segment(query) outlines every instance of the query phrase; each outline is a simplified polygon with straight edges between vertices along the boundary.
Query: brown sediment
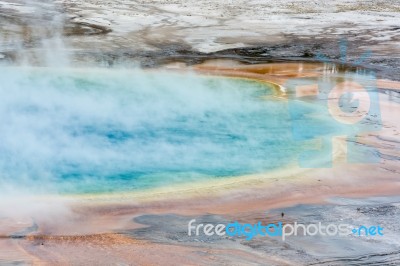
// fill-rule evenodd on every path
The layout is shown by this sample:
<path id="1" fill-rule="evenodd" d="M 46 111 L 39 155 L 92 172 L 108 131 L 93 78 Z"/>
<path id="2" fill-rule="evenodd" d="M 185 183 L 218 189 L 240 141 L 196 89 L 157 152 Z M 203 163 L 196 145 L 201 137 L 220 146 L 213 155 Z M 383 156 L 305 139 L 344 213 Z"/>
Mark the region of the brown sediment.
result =
<path id="1" fill-rule="evenodd" d="M 212 61 L 192 67 L 194 70 L 200 73 L 204 74 L 219 75 L 231 77 L 236 77 L 247 78 L 256 80 L 276 83 L 282 85 L 290 78 L 302 78 L 307 77 L 312 78 L 316 78 L 322 75 L 325 70 L 323 63 L 275 63 L 265 64 L 245 65 L 237 64 L 233 66 L 214 65 Z M 221 61 L 220 59 L 215 62 Z"/>
<path id="2" fill-rule="evenodd" d="M 255 64 L 249 65 L 236 63 L 232 66 L 225 63 L 221 60 L 210 60 L 198 65 L 193 66 L 192 68 L 199 73 L 232 77 L 239 77 L 253 79 L 260 81 L 274 82 L 283 85 L 288 79 L 295 78 L 318 78 L 325 74 L 337 72 L 337 67 L 325 63 L 307 62 L 278 63 L 260 64 Z M 400 82 L 386 79 L 378 79 L 376 82 L 377 87 L 383 89 L 391 89 L 400 91 Z"/>
<path id="3" fill-rule="evenodd" d="M 290 265 L 289 261 L 273 256 L 266 258 L 256 253 L 243 250 L 239 250 L 228 248 L 214 249 L 209 247 L 178 245 L 173 245 L 148 242 L 150 241 L 139 240 L 119 234 L 107 233 L 109 234 L 103 234 L 80 236 L 41 236 L 31 237 L 19 243 L 29 254 L 33 254 L 37 258 L 34 264 L 41 265 L 114 265 L 119 263 L 123 264 L 148 265 L 197 265 L 200 263 L 206 265 L 221 265 L 221 263 L 235 263 L 235 265 L 245 265 L 245 263 L 253 263 L 257 264 L 266 263 Z"/>

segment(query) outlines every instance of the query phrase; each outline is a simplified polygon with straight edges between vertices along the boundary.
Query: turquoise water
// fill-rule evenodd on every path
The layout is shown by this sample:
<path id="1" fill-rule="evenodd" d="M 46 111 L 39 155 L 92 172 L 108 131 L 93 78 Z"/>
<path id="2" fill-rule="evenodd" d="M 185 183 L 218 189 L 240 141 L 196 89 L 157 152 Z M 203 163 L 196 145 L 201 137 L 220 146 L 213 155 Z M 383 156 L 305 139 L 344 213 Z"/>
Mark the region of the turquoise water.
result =
<path id="1" fill-rule="evenodd" d="M 54 71 L 49 69 L 20 69 L 4 68 L 0 74 L 0 89 L 2 96 L 0 100 L 0 167 L 2 188 L 26 187 L 31 190 L 40 190 L 67 193 L 118 192 L 203 180 L 263 172 L 281 168 L 291 163 L 295 163 L 304 144 L 293 140 L 291 124 L 286 101 L 273 97 L 275 92 L 272 86 L 251 81 L 227 78 L 203 77 L 187 74 L 145 72 L 137 70 Z M 330 129 L 327 122 L 323 130 Z M 304 106 L 313 110 L 317 107 Z"/>

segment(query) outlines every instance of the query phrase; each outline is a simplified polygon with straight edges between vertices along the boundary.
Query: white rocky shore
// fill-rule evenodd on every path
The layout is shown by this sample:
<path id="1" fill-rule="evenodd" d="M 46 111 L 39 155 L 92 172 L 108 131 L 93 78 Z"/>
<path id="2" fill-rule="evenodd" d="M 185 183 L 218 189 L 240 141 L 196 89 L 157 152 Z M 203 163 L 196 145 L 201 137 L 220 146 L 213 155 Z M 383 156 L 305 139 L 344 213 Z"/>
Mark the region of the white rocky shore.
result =
<path id="1" fill-rule="evenodd" d="M 64 1 L 64 5 L 73 22 L 83 22 L 108 28 L 113 31 L 109 35 L 108 41 L 114 39 L 119 46 L 140 49 L 153 49 L 164 43 L 175 42 L 187 45 L 195 50 L 203 52 L 212 52 L 225 49 L 289 41 L 294 37 L 311 38 L 322 38 L 342 35 L 346 36 L 351 40 L 361 39 L 373 43 L 370 48 L 383 53 L 394 51 L 400 51 L 399 43 L 400 39 L 400 7 L 398 1 L 369 1 L 344 0 L 336 1 L 295 1 L 291 0 L 269 1 L 254 0 L 246 1 L 192 1 L 147 0 L 137 1 L 100 1 L 96 0 L 80 1 Z M 93 41 L 102 42 L 100 38 L 93 38 Z M 383 52 L 382 46 L 386 47 Z"/>
<path id="2" fill-rule="evenodd" d="M 337 48 L 337 40 L 344 37 L 350 42 L 349 57 L 356 57 L 365 50 L 372 50 L 376 58 L 383 58 L 387 61 L 379 65 L 392 65 L 400 59 L 400 7 L 397 0 L 340 0 L 324 2 L 320 1 L 290 0 L 271 1 L 253 0 L 226 1 L 210 0 L 203 1 L 153 0 L 120 0 L 110 1 L 100 0 L 38 1 L 16 0 L 2 0 L 0 4 L 0 53 L 12 52 L 17 47 L 15 41 L 22 36 L 25 47 L 30 48 L 35 47 L 35 35 L 43 34 L 42 27 L 53 27 L 62 32 L 68 42 L 69 47 L 78 52 L 107 52 L 112 54 L 127 51 L 132 53 L 143 52 L 163 52 L 173 54 L 178 50 L 183 51 L 209 53 L 227 49 L 249 47 L 264 47 L 282 44 L 292 46 L 286 51 L 283 46 L 270 57 L 291 56 L 296 57 L 309 53 L 318 48 L 327 51 Z M 53 19 L 58 12 L 66 16 L 66 23 L 63 29 L 59 29 Z M 32 24 L 32 18 L 36 18 L 37 24 Z"/>

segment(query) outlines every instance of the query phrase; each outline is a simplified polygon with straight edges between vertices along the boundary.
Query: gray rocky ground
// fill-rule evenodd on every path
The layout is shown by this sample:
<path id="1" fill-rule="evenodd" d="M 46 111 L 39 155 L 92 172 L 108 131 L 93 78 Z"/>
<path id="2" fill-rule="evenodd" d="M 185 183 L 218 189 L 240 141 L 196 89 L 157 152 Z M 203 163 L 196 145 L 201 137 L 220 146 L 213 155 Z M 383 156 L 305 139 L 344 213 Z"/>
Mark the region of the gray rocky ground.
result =
<path id="1" fill-rule="evenodd" d="M 397 79 L 400 59 L 400 7 L 397 0 L 385 1 L 378 0 L 370 1 L 341 0 L 328 2 L 292 0 L 268 1 L 255 0 L 249 1 L 178 1 L 170 0 L 132 1 L 128 0 L 106 1 L 93 0 L 81 1 L 48 1 L 9 0 L 0 2 L 0 57 L 4 61 L 17 61 L 20 49 L 25 51 L 45 49 L 43 45 L 43 38 L 61 37 L 63 48 L 71 53 L 73 60 L 105 65 L 112 65 L 120 61 L 138 62 L 143 66 L 156 66 L 173 61 L 182 61 L 190 64 L 211 58 L 231 58 L 250 63 L 283 60 L 304 60 L 311 61 L 320 60 L 319 54 L 335 62 L 357 63 L 362 54 L 369 51 L 362 65 L 378 70 L 381 76 Z M 340 40 L 347 40 L 346 58 L 341 58 L 339 44 Z"/>

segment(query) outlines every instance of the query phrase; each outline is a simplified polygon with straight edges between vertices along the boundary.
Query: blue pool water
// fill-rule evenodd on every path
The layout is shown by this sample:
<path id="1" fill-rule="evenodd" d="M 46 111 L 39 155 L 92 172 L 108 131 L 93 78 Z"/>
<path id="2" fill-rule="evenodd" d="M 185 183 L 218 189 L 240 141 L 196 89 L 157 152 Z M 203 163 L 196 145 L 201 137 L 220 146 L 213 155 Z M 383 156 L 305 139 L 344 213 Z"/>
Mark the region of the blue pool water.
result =
<path id="1" fill-rule="evenodd" d="M 4 68 L 0 74 L 0 121 L 0 169 L 1 187 L 25 186 L 29 189 L 48 190 L 66 193 L 97 193 L 126 191 L 203 180 L 263 172 L 281 168 L 296 161 L 304 144 L 293 140 L 287 101 L 274 98 L 275 90 L 273 86 L 252 81 L 228 78 L 204 77 L 188 74 L 131 70 L 54 71 L 47 69 L 22 69 Z M 324 130 L 330 127 L 326 122 Z"/>

